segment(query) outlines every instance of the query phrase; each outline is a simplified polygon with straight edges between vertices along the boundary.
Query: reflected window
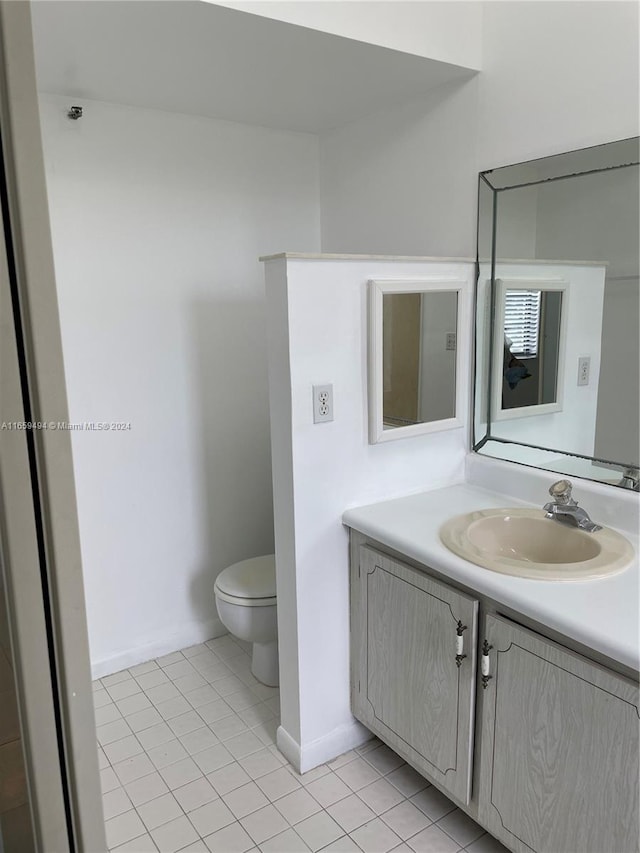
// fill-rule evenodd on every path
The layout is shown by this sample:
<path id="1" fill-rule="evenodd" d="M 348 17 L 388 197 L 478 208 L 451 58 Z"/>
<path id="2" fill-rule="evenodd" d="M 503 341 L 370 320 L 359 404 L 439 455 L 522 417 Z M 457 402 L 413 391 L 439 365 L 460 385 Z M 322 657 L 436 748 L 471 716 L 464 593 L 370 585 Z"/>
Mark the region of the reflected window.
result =
<path id="1" fill-rule="evenodd" d="M 559 369 L 560 356 L 562 293 L 557 291 L 529 290 L 505 290 L 502 409 L 510 409 L 558 403 Z"/>

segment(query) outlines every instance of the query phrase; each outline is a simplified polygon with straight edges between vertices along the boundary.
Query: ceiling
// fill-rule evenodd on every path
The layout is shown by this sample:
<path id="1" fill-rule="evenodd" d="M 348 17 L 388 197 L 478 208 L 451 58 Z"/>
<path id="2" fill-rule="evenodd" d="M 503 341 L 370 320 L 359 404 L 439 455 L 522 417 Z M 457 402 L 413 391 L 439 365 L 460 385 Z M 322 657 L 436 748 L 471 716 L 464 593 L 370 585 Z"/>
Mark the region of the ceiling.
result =
<path id="1" fill-rule="evenodd" d="M 195 0 L 127 0 L 37 0 L 31 4 L 39 90 L 43 92 L 66 95 L 81 103 L 83 98 L 223 119 L 296 131 L 320 133 L 385 108 L 422 97 L 433 87 L 473 74 L 465 68 Z"/>

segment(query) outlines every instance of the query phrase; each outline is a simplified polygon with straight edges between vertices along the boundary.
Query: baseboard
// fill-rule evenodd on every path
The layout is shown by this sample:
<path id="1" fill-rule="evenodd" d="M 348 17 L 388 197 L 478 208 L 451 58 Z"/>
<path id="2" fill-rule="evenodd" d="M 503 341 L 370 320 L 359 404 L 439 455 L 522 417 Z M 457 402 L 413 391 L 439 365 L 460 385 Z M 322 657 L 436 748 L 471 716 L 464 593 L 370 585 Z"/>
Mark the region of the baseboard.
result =
<path id="1" fill-rule="evenodd" d="M 165 633 L 144 644 L 109 657 L 92 661 L 91 667 L 93 680 L 118 672 L 136 665 L 187 647 L 198 644 L 210 639 L 229 633 L 216 616 L 205 622 L 191 623 L 169 634 Z"/>
<path id="2" fill-rule="evenodd" d="M 322 764 L 332 760 L 342 754 L 364 743 L 373 737 L 371 732 L 355 720 L 342 725 L 323 737 L 302 745 L 297 742 L 281 725 L 277 729 L 277 747 L 299 773 L 304 773 Z"/>
<path id="3" fill-rule="evenodd" d="M 277 729 L 276 736 L 276 742 L 277 746 L 280 751 L 294 768 L 300 773 L 300 760 L 301 752 L 299 743 L 280 725 Z"/>

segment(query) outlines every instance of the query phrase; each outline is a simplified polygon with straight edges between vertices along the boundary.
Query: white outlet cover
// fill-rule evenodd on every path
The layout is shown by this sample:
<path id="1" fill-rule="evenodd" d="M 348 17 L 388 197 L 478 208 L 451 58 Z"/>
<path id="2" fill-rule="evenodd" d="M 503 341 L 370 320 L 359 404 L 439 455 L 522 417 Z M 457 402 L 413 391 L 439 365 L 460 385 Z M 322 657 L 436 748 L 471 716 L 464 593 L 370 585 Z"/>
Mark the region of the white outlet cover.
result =
<path id="1" fill-rule="evenodd" d="M 334 420 L 333 405 L 333 388 L 332 384 L 326 384 L 324 385 L 316 385 L 312 386 L 313 396 L 313 423 L 319 423 L 330 422 Z"/>
<path id="2" fill-rule="evenodd" d="M 586 386 L 589 384 L 590 376 L 590 357 L 587 356 L 578 358 L 578 380 L 577 382 L 578 386 Z"/>

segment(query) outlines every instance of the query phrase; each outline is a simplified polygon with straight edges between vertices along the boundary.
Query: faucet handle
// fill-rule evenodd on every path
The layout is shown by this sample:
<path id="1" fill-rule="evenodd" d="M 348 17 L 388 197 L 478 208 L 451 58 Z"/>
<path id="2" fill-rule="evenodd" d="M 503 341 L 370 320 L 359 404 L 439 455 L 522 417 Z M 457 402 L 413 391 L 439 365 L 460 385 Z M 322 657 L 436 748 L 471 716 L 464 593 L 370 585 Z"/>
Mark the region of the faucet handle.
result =
<path id="1" fill-rule="evenodd" d="M 564 479 L 554 482 L 549 489 L 549 493 L 556 503 L 563 505 L 569 504 L 571 501 L 572 487 L 571 481 Z"/>

